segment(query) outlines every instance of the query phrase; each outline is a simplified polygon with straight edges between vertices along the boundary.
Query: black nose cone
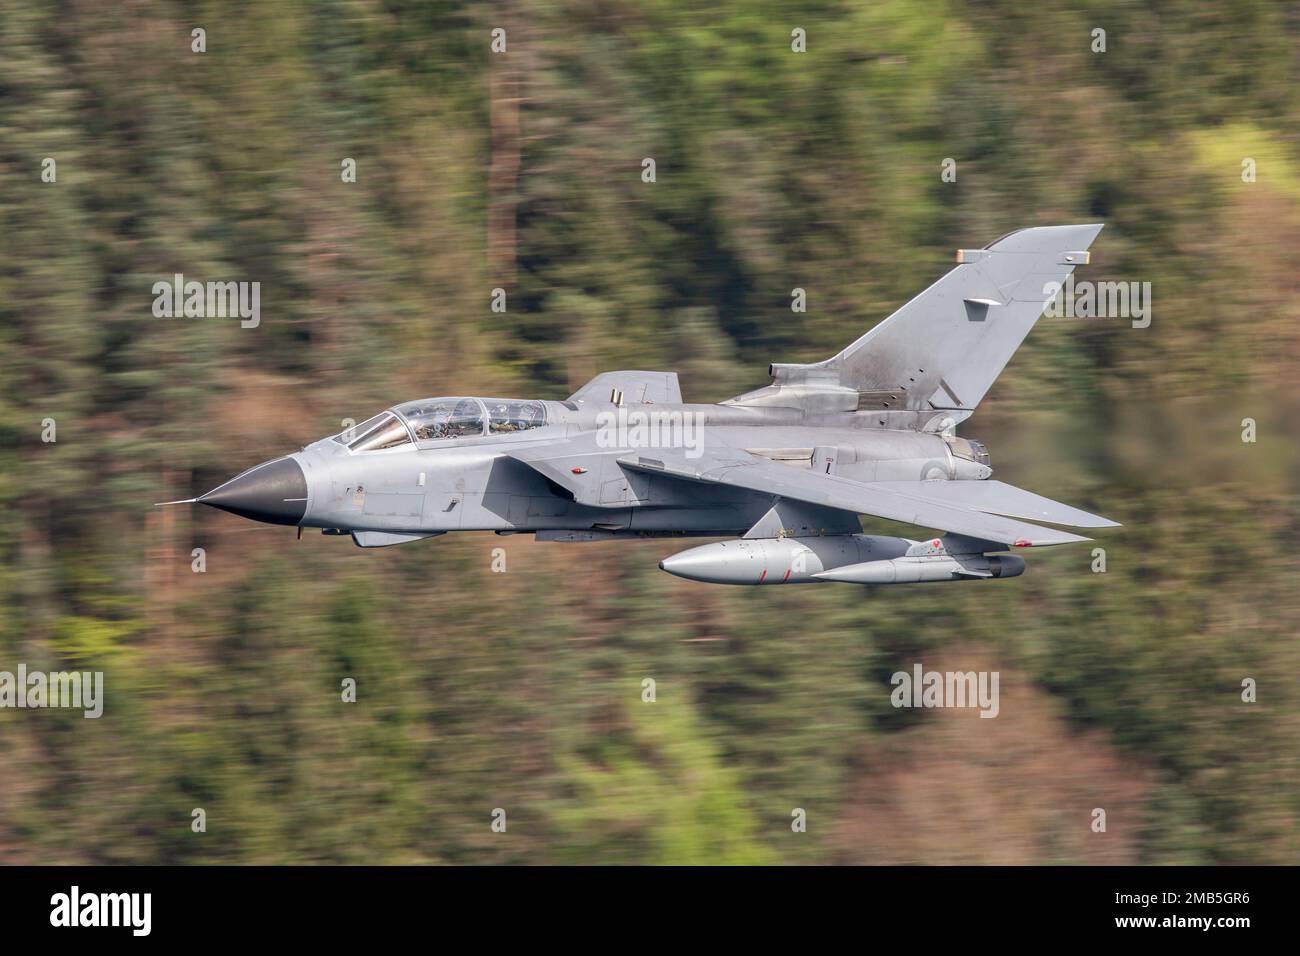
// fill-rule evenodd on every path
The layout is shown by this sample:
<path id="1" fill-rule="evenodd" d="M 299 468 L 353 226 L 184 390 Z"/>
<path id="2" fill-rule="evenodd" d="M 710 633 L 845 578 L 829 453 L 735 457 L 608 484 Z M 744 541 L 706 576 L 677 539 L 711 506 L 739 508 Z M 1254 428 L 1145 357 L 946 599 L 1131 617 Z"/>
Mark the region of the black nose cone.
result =
<path id="1" fill-rule="evenodd" d="M 263 463 L 248 470 L 198 498 L 198 502 L 250 519 L 272 524 L 297 525 L 305 515 L 308 494 L 306 478 L 302 468 L 294 459 L 286 457 Z"/>

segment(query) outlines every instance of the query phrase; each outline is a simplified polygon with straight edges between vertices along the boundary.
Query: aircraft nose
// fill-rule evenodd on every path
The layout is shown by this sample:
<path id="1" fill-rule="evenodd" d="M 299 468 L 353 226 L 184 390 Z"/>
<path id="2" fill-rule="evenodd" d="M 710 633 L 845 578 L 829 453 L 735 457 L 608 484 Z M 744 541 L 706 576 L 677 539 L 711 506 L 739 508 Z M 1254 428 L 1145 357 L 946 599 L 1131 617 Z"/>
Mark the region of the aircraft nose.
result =
<path id="1" fill-rule="evenodd" d="M 296 525 L 305 517 L 308 494 L 306 476 L 298 462 L 291 457 L 284 457 L 260 464 L 244 472 L 198 498 L 198 502 L 250 519 L 272 524 Z"/>

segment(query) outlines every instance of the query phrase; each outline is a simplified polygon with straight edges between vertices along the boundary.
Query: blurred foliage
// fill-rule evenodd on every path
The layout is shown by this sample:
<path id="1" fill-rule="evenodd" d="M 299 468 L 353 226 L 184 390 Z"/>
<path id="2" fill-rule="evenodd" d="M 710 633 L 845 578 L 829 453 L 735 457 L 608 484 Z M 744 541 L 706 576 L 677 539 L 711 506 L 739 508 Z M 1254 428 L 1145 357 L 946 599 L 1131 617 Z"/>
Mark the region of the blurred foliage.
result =
<path id="1" fill-rule="evenodd" d="M 1300 244 L 1300 21 L 1293 7 L 1265 2 L 1077 3 L 738 2 L 707 9 L 685 2 L 290 0 L 273 4 L 0 0 L 0 667 L 103 669 L 108 699 L 100 721 L 66 711 L 0 711 L 0 862 L 290 862 L 1297 862 L 1300 807 L 1296 396 L 1300 309 L 1290 252 Z M 604 368 L 679 368 L 688 400 L 714 402 L 763 383 L 766 362 L 823 359 L 947 269 L 952 253 L 1028 224 L 1106 222 L 1084 278 L 1151 281 L 1153 325 L 1043 319 L 965 432 L 990 443 L 1000 477 L 1119 519 L 1126 527 L 1098 534 L 1108 571 L 1093 575 L 1089 545 L 1033 555 L 1023 578 L 939 589 L 718 589 L 667 578 L 654 566 L 675 544 L 559 545 L 481 535 L 373 552 L 215 514 L 153 509 L 398 401 L 428 394 L 487 393 L 559 398 Z M 1009 691 L 991 753 L 932 716 L 889 708 L 889 674 L 920 659 L 929 667 L 997 667 Z M 262 282 L 262 324 L 152 317 L 152 282 L 174 275 Z M 1080 836 L 1110 800 L 1110 833 Z M 792 288 L 807 289 L 809 313 L 790 313 Z M 1242 678 L 1259 681 L 1259 703 L 1240 702 Z M 1242 418 L 1259 420 L 1259 442 L 1240 442 Z M 495 26 L 507 28 L 508 53 L 488 52 Z M 493 547 L 506 548 L 509 572 L 490 572 Z M 793 808 L 807 809 L 808 833 L 790 832 Z M 207 810 L 208 833 L 191 833 L 192 808 Z M 789 51 L 794 27 L 807 30 L 808 53 Z M 207 53 L 190 52 L 192 28 L 207 30 Z M 507 290 L 508 312 L 489 310 L 494 287 Z M 41 182 L 43 158 L 57 159 L 57 183 Z M 658 701 L 641 703 L 643 678 L 657 680 Z M 1107 30 L 1107 52 L 1091 53 L 1093 28 Z M 657 182 L 641 181 L 642 158 L 656 158 Z M 44 418 L 57 421 L 57 444 L 40 441 Z M 507 834 L 489 828 L 496 807 L 508 811 Z M 944 158 L 957 160 L 957 182 L 939 180 Z M 206 549 L 206 573 L 190 572 L 194 547 Z M 357 160 L 357 183 L 340 180 L 343 159 Z M 357 680 L 357 703 L 340 700 L 343 679 Z"/>

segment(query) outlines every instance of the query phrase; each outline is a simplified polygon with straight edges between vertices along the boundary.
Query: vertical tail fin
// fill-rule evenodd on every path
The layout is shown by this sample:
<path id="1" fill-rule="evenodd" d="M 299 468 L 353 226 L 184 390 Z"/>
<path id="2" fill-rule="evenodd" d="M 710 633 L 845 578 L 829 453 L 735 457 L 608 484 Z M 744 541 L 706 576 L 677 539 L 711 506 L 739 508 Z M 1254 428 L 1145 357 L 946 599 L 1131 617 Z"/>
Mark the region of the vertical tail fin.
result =
<path id="1" fill-rule="evenodd" d="M 742 404 L 787 404 L 789 399 L 824 410 L 875 409 L 922 412 L 951 410 L 954 419 L 965 418 L 975 409 L 1041 315 L 1046 304 L 1077 265 L 1088 262 L 1088 248 L 1103 227 L 1097 224 L 1026 228 L 1009 234 L 978 250 L 959 250 L 957 266 L 831 359 L 811 365 L 772 365 L 775 392 L 789 391 L 785 401 L 763 390 L 732 400 Z"/>

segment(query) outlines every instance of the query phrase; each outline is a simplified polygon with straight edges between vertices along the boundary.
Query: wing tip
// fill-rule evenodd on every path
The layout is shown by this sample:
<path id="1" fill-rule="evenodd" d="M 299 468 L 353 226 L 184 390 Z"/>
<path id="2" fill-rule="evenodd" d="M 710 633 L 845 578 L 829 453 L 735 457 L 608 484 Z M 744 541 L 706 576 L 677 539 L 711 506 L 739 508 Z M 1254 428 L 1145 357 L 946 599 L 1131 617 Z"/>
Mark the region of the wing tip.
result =
<path id="1" fill-rule="evenodd" d="M 1059 517 L 1037 516 L 1029 519 L 1067 527 L 1093 529 L 1103 529 L 1117 527 L 1122 527 L 1122 524 L 1102 516 L 1089 514 L 1085 519 L 1077 519 L 1065 520 Z M 1009 517 L 1026 517 L 1024 516 L 1006 515 Z"/>

